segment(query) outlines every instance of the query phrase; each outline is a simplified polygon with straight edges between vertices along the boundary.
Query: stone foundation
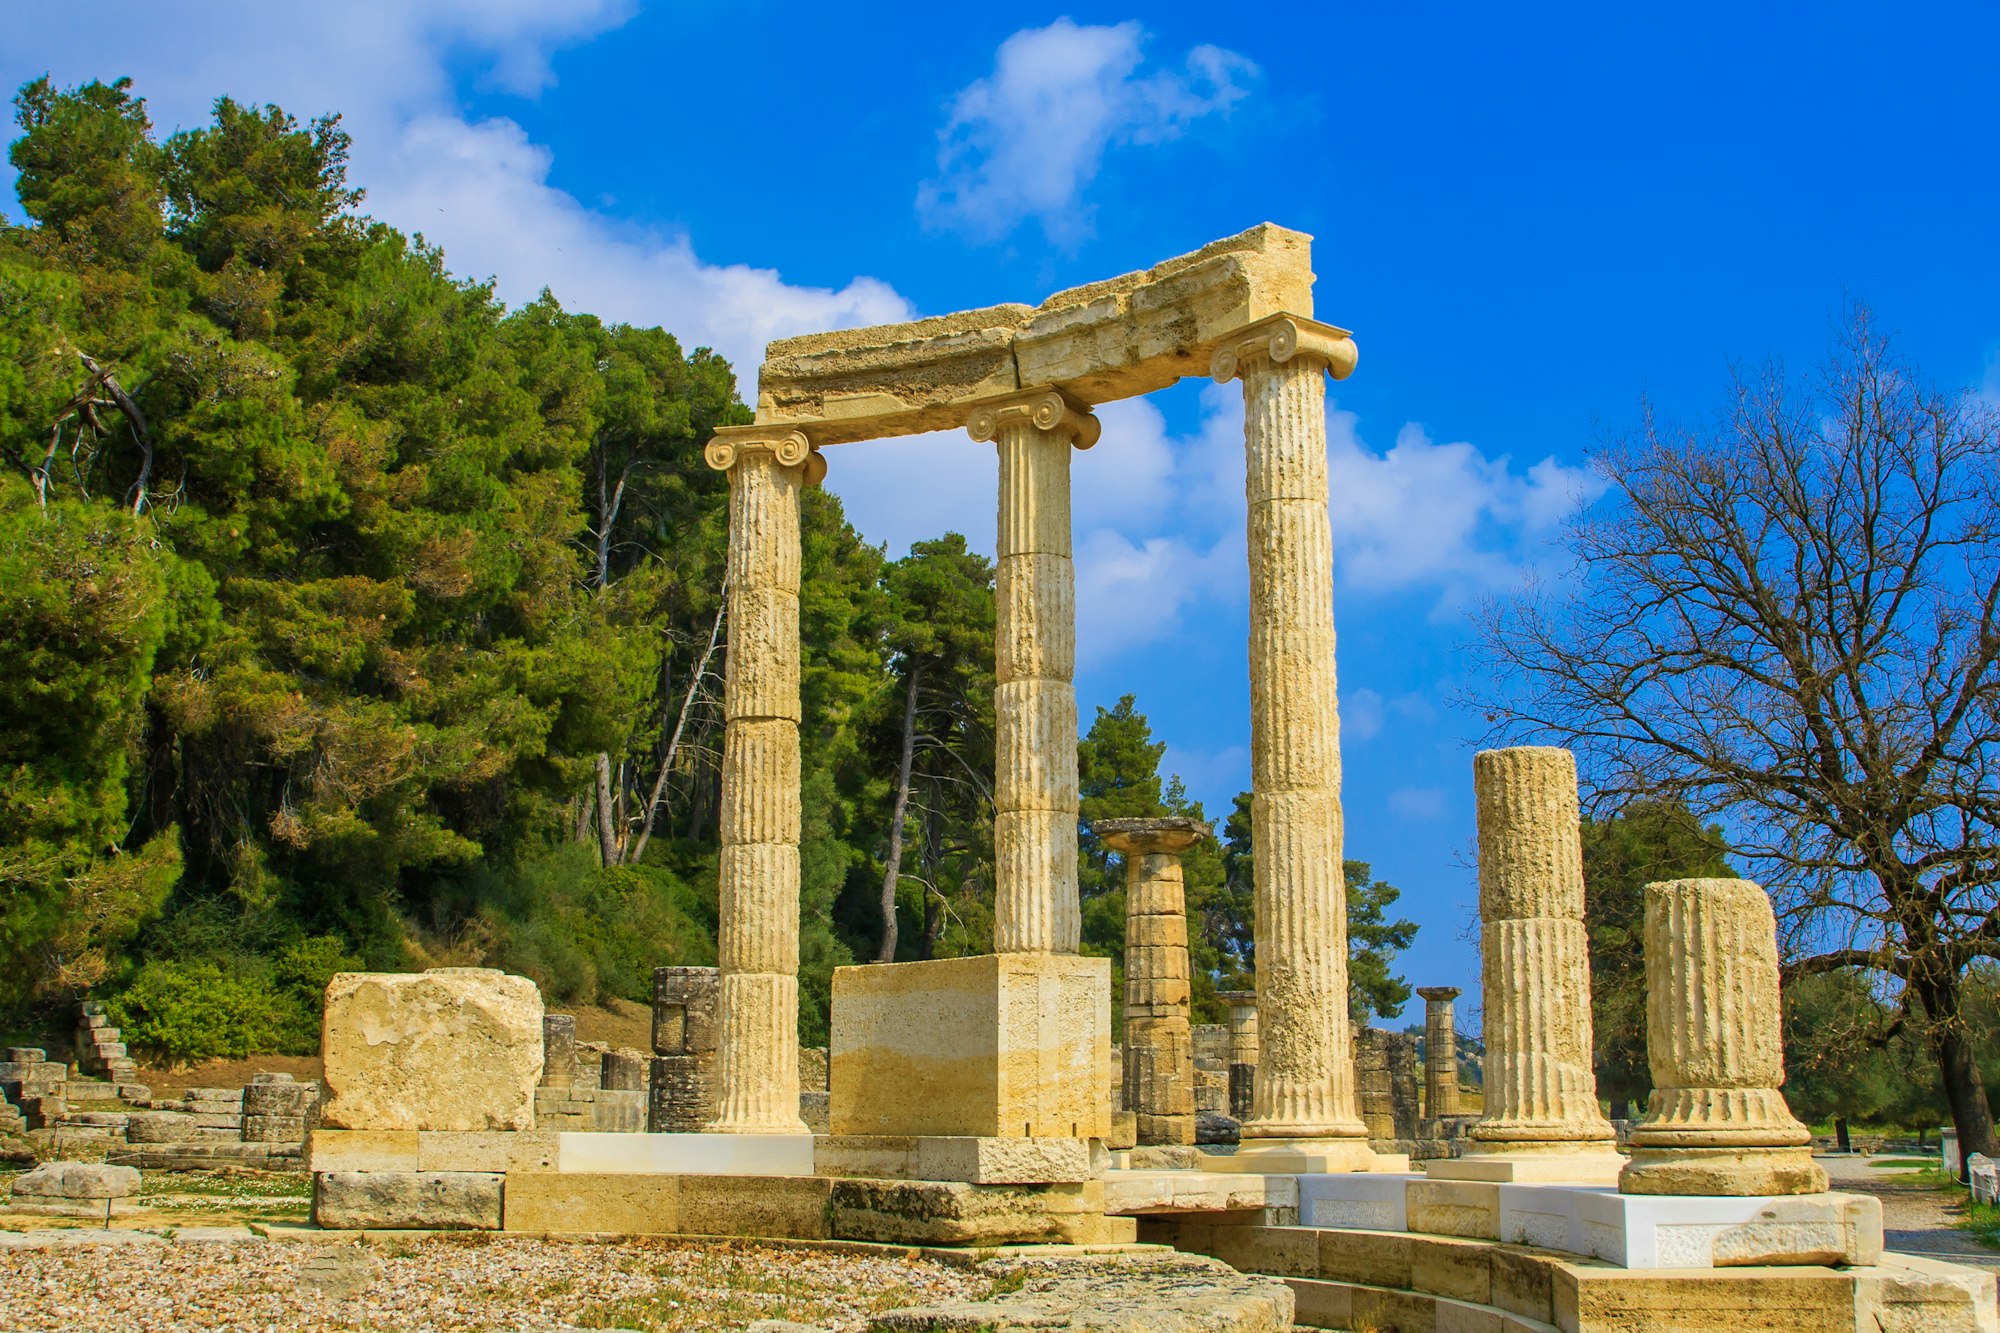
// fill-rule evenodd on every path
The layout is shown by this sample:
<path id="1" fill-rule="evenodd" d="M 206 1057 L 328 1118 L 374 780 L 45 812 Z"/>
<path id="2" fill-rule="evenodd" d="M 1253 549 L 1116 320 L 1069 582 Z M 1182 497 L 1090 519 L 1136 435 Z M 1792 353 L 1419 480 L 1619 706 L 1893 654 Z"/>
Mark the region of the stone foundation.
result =
<path id="1" fill-rule="evenodd" d="M 1013 954 L 841 968 L 833 973 L 830 1128 L 835 1136 L 857 1135 L 1101 1139 L 1109 1133 L 1109 1105 L 1103 1094 L 1103 1072 L 1109 1059 L 1110 960 L 1066 955 Z"/>

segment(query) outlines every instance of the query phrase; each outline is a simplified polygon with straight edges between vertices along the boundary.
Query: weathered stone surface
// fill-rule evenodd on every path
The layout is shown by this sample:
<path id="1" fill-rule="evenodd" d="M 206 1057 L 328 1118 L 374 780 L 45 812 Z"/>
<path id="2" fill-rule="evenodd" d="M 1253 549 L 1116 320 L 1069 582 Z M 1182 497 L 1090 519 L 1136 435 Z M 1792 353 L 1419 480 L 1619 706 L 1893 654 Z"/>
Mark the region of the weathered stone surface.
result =
<path id="1" fill-rule="evenodd" d="M 491 969 L 447 968 L 416 974 L 342 973 L 329 984 L 323 1028 L 324 1077 L 328 1095 L 321 1119 L 329 1128 L 456 1131 L 533 1128 L 533 1096 L 543 1063 L 542 1000 L 533 981 Z"/>
<path id="2" fill-rule="evenodd" d="M 380 1274 L 381 1264 L 365 1247 L 357 1243 L 321 1245 L 294 1268 L 300 1291 L 313 1291 L 332 1301 L 345 1301 L 359 1296 Z"/>
<path id="3" fill-rule="evenodd" d="M 576 1021 L 573 1015 L 545 1013 L 542 1021 L 544 1054 L 541 1085 L 551 1087 L 568 1087 L 575 1083 L 578 1067 L 578 1052 L 576 1036 Z"/>
<path id="4" fill-rule="evenodd" d="M 127 1166 L 68 1161 L 46 1163 L 15 1178 L 10 1189 L 16 1198 L 44 1200 L 103 1200 L 127 1198 L 138 1194 L 141 1178 L 138 1169 Z"/>
<path id="5" fill-rule="evenodd" d="M 838 1238 L 896 1244 L 976 1245 L 1050 1242 L 1101 1243 L 1116 1232 L 1105 1230 L 1106 1221 L 1125 1221 L 1124 1238 L 1129 1240 L 1136 1230 L 1127 1219 L 1105 1219 L 1103 1187 L 1100 1183 L 1045 1185 L 978 1185 L 956 1182 L 837 1179 L 831 1181 L 832 1234 Z"/>
<path id="6" fill-rule="evenodd" d="M 653 1022 L 653 1043 L 655 1055 L 670 1056 L 713 1053 L 718 1040 L 719 971 L 708 967 L 664 967 L 654 969 Z"/>
<path id="7" fill-rule="evenodd" d="M 1193 1144 L 1196 1140 L 1195 1070 L 1189 999 L 1184 992 L 1190 971 L 1181 853 L 1211 833 L 1207 825 L 1186 817 L 1160 819 L 1107 819 L 1094 822 L 1093 832 L 1126 860 L 1126 1036 L 1123 1048 L 1123 1107 L 1135 1113 L 1139 1144 Z M 1162 997 L 1160 982 L 1181 983 L 1170 998 Z"/>
<path id="8" fill-rule="evenodd" d="M 968 430 L 976 441 L 994 443 L 998 456 L 999 493 L 996 586 L 995 950 L 999 953 L 1077 952 L 1080 928 L 1076 867 L 1077 770 L 1075 746 L 1067 741 L 1076 730 L 1074 572 L 1071 548 L 1070 457 L 1072 445 L 1087 447 L 1097 438 L 1097 420 L 1052 389 L 1040 389 L 983 403 L 969 414 Z"/>
<path id="9" fill-rule="evenodd" d="M 1055 294 L 1038 306 L 1003 305 L 910 322 L 779 340 L 770 344 L 759 377 L 758 421 L 797 424 L 817 445 L 952 428 L 963 422 L 967 404 L 1039 385 L 1055 385 L 1084 402 L 1099 403 L 1153 391 L 1209 369 L 1209 350 L 1234 330 L 1278 311 L 1311 314 L 1310 237 L 1266 224 L 1148 269 Z"/>
<path id="10" fill-rule="evenodd" d="M 1109 1060 L 1109 960 L 1064 955 L 1010 954 L 840 968 L 833 973 L 830 1130 L 837 1135 L 1105 1138 L 1110 1126 L 1101 1073 Z"/>
<path id="11" fill-rule="evenodd" d="M 1250 670 L 1258 1008 L 1262 1051 L 1245 1138 L 1366 1141 L 1355 1094 L 1347 1005 L 1347 951 L 1332 587 L 1332 554 L 1325 445 L 1325 375 L 1345 373 L 1328 350 L 1336 333 L 1308 320 L 1257 320 L 1225 331 L 1210 368 L 1218 382 L 1241 377 L 1245 406 L 1247 524 L 1250 577 Z"/>
<path id="12" fill-rule="evenodd" d="M 1475 755 L 1486 1048 L 1483 1116 L 1471 1127 L 1463 1156 L 1424 1162 L 1431 1177 L 1451 1180 L 1612 1182 L 1623 1165 L 1613 1129 L 1598 1108 L 1592 1064 L 1592 1028 L 1576 768 L 1570 751 L 1552 747 L 1515 747 Z"/>
<path id="13" fill-rule="evenodd" d="M 952 1181 L 980 1184 L 1032 1184 L 1081 1182 L 1095 1176 L 1088 1142 L 1080 1139 L 907 1136 L 826 1136 L 815 1141 L 814 1168 L 817 1174 L 850 1177 Z"/>
<path id="14" fill-rule="evenodd" d="M 1239 1273 L 1221 1262 L 1192 1254 L 1009 1259 L 989 1261 L 981 1270 L 1004 1280 L 1005 1293 L 981 1300 L 912 1307 L 873 1316 L 875 1330 L 927 1333 L 984 1330 L 1089 1330 L 1093 1333 L 1286 1333 L 1292 1326 L 1295 1298 L 1283 1281 Z"/>
<path id="15" fill-rule="evenodd" d="M 496 1173 L 453 1172 L 324 1172 L 315 1174 L 313 1216 L 318 1226 L 333 1229 L 453 1229 L 496 1230 L 501 1227 L 503 1175 Z"/>
<path id="16" fill-rule="evenodd" d="M 1689 879 L 1648 884 L 1646 891 L 1645 945 L 1648 987 L 1648 1050 L 1653 1082 L 1646 1118 L 1630 1135 L 1633 1158 L 1618 1180 L 1625 1194 L 1755 1195 L 1814 1194 L 1827 1189 L 1827 1174 L 1810 1158 L 1810 1131 L 1791 1114 L 1779 1089 L 1784 1079 L 1775 918 L 1769 897 L 1755 882 L 1731 879 Z"/>
<path id="17" fill-rule="evenodd" d="M 1416 987 L 1416 994 L 1425 1001 L 1425 1086 L 1423 1116 L 1435 1120 L 1458 1114 L 1458 1060 L 1453 1001 L 1462 993 L 1458 987 Z"/>
<path id="18" fill-rule="evenodd" d="M 799 492 L 808 482 L 809 449 L 803 436 L 785 431 L 760 433 L 744 428 L 710 442 L 704 457 L 729 478 L 728 622 L 724 698 L 725 733 L 721 785 L 719 976 L 713 1130 L 756 1133 L 806 1132 L 798 1111 L 797 1005 L 800 794 L 799 789 Z"/>

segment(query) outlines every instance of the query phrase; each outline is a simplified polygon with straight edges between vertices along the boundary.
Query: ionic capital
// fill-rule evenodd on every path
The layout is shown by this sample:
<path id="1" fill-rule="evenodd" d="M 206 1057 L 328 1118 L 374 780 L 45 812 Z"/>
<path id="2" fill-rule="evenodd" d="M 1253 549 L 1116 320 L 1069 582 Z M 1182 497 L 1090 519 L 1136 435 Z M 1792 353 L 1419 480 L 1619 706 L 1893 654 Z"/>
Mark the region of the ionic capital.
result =
<path id="1" fill-rule="evenodd" d="M 1057 388 L 1038 388 L 979 403 L 968 416 L 967 429 L 974 440 L 983 443 L 995 440 L 1005 424 L 1025 419 L 1042 432 L 1069 434 L 1075 447 L 1086 450 L 1096 444 L 1101 432 L 1101 424 L 1087 405 L 1078 404 Z"/>
<path id="2" fill-rule="evenodd" d="M 1239 376 L 1242 368 L 1263 356 L 1280 365 L 1302 354 L 1323 361 L 1329 374 L 1336 380 L 1347 378 L 1358 362 L 1358 348 L 1348 331 L 1298 315 L 1278 314 L 1257 321 L 1223 338 L 1211 354 L 1211 376 L 1216 383 L 1226 383 Z"/>
<path id="3" fill-rule="evenodd" d="M 804 467 L 807 485 L 816 485 L 826 476 L 827 464 L 802 431 L 771 425 L 752 424 L 741 426 L 719 427 L 704 449 L 704 459 L 711 468 L 727 472 L 741 460 L 752 456 L 769 455 L 782 467 Z"/>

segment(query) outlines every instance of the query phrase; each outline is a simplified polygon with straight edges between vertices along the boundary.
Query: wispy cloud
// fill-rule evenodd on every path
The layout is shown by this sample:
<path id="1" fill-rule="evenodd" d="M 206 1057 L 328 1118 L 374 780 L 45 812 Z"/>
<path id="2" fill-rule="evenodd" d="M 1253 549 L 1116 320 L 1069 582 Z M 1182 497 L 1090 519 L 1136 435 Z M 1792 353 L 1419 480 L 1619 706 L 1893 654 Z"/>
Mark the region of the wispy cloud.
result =
<path id="1" fill-rule="evenodd" d="M 62 85 L 86 81 L 110 70 L 131 74 L 163 132 L 205 122 L 216 94 L 280 105 L 302 120 L 338 110 L 354 140 L 351 179 L 368 190 L 364 211 L 442 246 L 455 273 L 495 280 L 501 298 L 517 304 L 549 286 L 564 303 L 622 321 L 664 325 L 690 345 L 714 346 L 736 365 L 748 398 L 766 340 L 780 335 L 908 317 L 911 306 L 886 284 L 863 276 L 838 289 L 794 286 L 774 270 L 706 263 L 683 231 L 616 221 L 549 183 L 553 156 L 508 117 L 472 120 L 461 113 L 457 70 L 477 86 L 529 97 L 553 84 L 552 54 L 617 28 L 636 10 L 635 0 L 355 0 L 334 6 L 275 6 L 255 0 L 187 0 L 174 6 L 112 0 L 102 3 L 30 7 L 8 17 L 7 41 L 0 44 L 0 76 L 13 86 L 47 71 Z M 88 9 L 89 42 L 75 40 L 82 9 Z M 12 182 L 0 165 L 0 188 Z"/>
<path id="2" fill-rule="evenodd" d="M 1083 196 L 1111 149 L 1164 143 L 1180 137 L 1197 121 L 1226 114 L 1247 96 L 1260 71 L 1247 57 L 1214 45 L 1196 45 L 1176 67 L 1145 68 L 1145 31 L 1136 20 L 1107 26 L 1080 25 L 1065 17 L 1043 28 L 1022 29 L 998 47 L 993 72 L 957 93 L 939 140 L 938 175 L 920 186 L 916 203 L 924 223 L 986 242 L 1003 238 L 1033 220 L 1054 245 L 1072 246 L 1091 232 L 1092 209 Z"/>

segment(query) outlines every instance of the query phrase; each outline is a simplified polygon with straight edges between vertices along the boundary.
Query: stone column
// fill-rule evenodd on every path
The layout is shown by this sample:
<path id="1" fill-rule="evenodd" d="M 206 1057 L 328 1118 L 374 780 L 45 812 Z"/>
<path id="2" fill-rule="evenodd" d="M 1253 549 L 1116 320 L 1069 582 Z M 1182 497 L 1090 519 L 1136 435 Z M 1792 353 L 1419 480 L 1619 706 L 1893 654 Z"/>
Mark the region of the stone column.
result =
<path id="1" fill-rule="evenodd" d="M 1621 1165 L 1612 1128 L 1598 1108 L 1592 1063 L 1592 1028 L 1576 767 L 1570 751 L 1551 747 L 1521 747 L 1481 752 L 1475 758 L 1485 1043 L 1484 1114 L 1470 1130 L 1466 1156 L 1425 1166 L 1432 1176 L 1509 1180 L 1558 1180 L 1608 1183 Z"/>
<path id="2" fill-rule="evenodd" d="M 1181 853 L 1211 832 L 1208 826 L 1189 817 L 1100 819 L 1092 829 L 1104 843 L 1124 857 L 1126 866 L 1126 989 L 1123 1082 L 1124 1107 L 1137 1115 L 1137 1143 L 1189 1145 L 1196 1141 L 1195 1071 L 1190 1016 L 1190 972 Z"/>
<path id="3" fill-rule="evenodd" d="M 1754 882 L 1734 879 L 1686 879 L 1648 884 L 1645 893 L 1648 1051 L 1653 1083 L 1646 1119 L 1631 1132 L 1632 1160 L 1618 1179 L 1621 1193 L 1744 1196 L 1818 1193 L 1827 1189 L 1827 1176 L 1810 1155 L 1810 1131 L 1792 1115 L 1779 1089 L 1784 1080 L 1775 915 L 1766 892 Z"/>
<path id="4" fill-rule="evenodd" d="M 1230 1006 L 1231 1049 L 1229 1071 L 1229 1114 L 1240 1122 L 1252 1115 L 1256 1072 L 1259 1058 L 1259 1038 L 1255 991 L 1229 991 L 1219 993 L 1218 998 Z"/>
<path id="5" fill-rule="evenodd" d="M 1249 647 L 1258 1010 L 1263 1045 L 1251 1118 L 1242 1127 L 1246 1150 L 1258 1139 L 1311 1144 L 1309 1169 L 1357 1169 L 1375 1163 L 1356 1101 L 1349 1020 L 1330 522 L 1325 431 L 1325 375 L 1351 372 L 1357 353 L 1346 332 L 1299 317 L 1281 315 L 1257 322 L 1222 341 L 1210 368 L 1217 383 L 1241 378 L 1246 410 L 1246 484 L 1250 586 Z"/>
<path id="6" fill-rule="evenodd" d="M 1100 429 L 1095 417 L 1054 389 L 1039 389 L 982 404 L 969 416 L 968 431 L 977 442 L 996 442 L 999 461 L 996 630 L 995 953 L 1077 953 L 1080 931 L 1077 873 L 1078 778 L 1076 765 L 1075 602 L 1071 539 L 1070 448 L 1094 445 Z"/>
<path id="7" fill-rule="evenodd" d="M 713 1132 L 806 1133 L 798 1106 L 797 1003 L 800 806 L 798 597 L 800 582 L 799 492 L 825 472 L 803 433 L 754 426 L 723 429 L 705 449 L 708 464 L 729 474 L 728 628 L 724 700 L 725 729 L 720 818 L 719 1032 Z"/>
<path id="8" fill-rule="evenodd" d="M 1424 1118 L 1435 1121 L 1458 1114 L 1458 1069 L 1453 1001 L 1462 993 L 1457 987 L 1417 987 L 1416 993 L 1426 1004 L 1425 1053 L 1425 1093 Z"/>

